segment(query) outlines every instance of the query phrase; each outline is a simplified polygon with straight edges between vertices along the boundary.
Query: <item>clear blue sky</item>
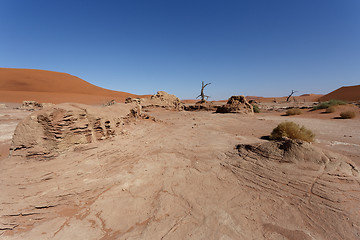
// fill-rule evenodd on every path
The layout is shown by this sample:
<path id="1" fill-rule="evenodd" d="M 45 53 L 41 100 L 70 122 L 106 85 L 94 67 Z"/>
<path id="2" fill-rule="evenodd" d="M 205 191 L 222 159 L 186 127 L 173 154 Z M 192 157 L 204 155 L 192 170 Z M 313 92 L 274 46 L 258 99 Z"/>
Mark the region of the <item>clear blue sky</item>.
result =
<path id="1" fill-rule="evenodd" d="M 86 0 L 0 0 L 0 67 L 43 69 L 70 73 L 100 87 L 139 94 L 152 94 L 161 89 L 174 94 L 183 99 L 194 98 L 198 95 L 202 81 L 213 83 L 207 89 L 207 94 L 211 96 L 210 100 L 225 99 L 232 95 L 284 96 L 294 89 L 302 93 L 327 93 L 344 85 L 360 85 L 360 0 L 229 0 L 214 1 L 180 0 L 113 0 L 94 1 Z"/>

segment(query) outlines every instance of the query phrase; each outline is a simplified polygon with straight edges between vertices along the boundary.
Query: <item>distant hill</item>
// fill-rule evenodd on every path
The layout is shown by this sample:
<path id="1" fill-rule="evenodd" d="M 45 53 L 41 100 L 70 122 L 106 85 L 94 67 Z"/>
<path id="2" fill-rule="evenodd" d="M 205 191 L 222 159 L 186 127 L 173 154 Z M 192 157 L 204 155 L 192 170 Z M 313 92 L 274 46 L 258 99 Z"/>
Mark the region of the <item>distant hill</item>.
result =
<path id="1" fill-rule="evenodd" d="M 348 101 L 360 101 L 360 85 L 356 85 L 354 86 L 350 86 L 342 87 L 321 97 L 320 100 L 321 101 L 327 101 L 333 99 Z"/>
<path id="2" fill-rule="evenodd" d="M 125 98 L 130 97 L 141 97 L 141 96 L 119 91 L 114 91 L 102 88 L 89 83 L 84 80 L 69 74 L 51 71 L 27 69 L 0 68 L 0 102 L 21 102 L 24 100 L 34 100 L 40 102 L 50 102 L 54 103 L 69 102 L 74 102 L 92 104 L 99 104 L 113 99 L 119 102 L 123 102 Z"/>

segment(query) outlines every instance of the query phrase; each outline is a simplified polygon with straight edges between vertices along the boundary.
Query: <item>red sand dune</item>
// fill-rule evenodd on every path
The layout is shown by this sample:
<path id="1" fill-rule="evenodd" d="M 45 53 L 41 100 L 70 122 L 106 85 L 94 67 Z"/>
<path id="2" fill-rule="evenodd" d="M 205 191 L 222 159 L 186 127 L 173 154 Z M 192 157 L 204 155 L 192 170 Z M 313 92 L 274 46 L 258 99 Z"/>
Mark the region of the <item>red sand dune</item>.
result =
<path id="1" fill-rule="evenodd" d="M 320 101 L 327 101 L 333 99 L 348 101 L 360 101 L 360 85 L 354 85 L 356 86 L 352 86 L 342 87 L 320 98 Z"/>
<path id="2" fill-rule="evenodd" d="M 113 99 L 118 102 L 123 102 L 128 97 L 145 97 L 124 92 L 110 90 L 98 87 L 87 82 L 77 77 L 64 73 L 50 71 L 29 69 L 22 69 L 0 68 L 0 102 L 21 102 L 25 100 L 32 100 L 40 102 L 62 103 L 63 102 L 75 102 L 89 104 L 101 104 Z"/>

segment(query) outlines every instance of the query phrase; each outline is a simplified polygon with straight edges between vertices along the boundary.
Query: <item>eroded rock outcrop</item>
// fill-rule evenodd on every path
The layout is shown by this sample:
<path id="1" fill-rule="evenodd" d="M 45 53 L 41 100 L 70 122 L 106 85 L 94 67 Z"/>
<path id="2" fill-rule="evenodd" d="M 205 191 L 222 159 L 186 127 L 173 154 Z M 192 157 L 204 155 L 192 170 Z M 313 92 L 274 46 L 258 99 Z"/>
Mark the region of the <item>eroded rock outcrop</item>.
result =
<path id="1" fill-rule="evenodd" d="M 21 109 L 31 111 L 39 110 L 45 108 L 53 106 L 55 104 L 49 103 L 39 103 L 35 101 L 23 101 L 22 105 L 18 108 Z"/>
<path id="2" fill-rule="evenodd" d="M 233 96 L 229 98 L 226 104 L 217 108 L 216 112 L 219 113 L 235 113 L 250 114 L 254 114 L 253 108 L 251 104 L 249 104 L 245 97 L 246 96 L 239 95 L 241 96 Z"/>
<path id="3" fill-rule="evenodd" d="M 194 104 L 186 106 L 184 106 L 184 110 L 189 111 L 216 111 L 218 107 L 211 102 L 207 101 L 203 100 L 205 101 L 199 101 Z"/>
<path id="4" fill-rule="evenodd" d="M 288 221 L 290 209 L 294 206 L 301 215 L 302 220 L 308 231 L 298 231 L 300 239 L 319 239 L 323 236 L 327 236 L 327 239 L 357 239 L 360 235 L 360 219 L 358 215 L 360 208 L 359 204 L 360 198 L 360 177 L 359 170 L 355 164 L 341 155 L 319 149 L 306 142 L 287 140 L 277 142 L 267 142 L 253 145 L 243 144 L 237 146 L 238 156 L 231 159 L 225 164 L 238 179 L 240 184 L 254 191 L 261 192 L 262 197 L 274 203 L 273 209 L 265 209 L 264 214 L 273 216 L 277 224 L 270 222 L 264 224 L 264 228 L 272 227 L 265 238 L 269 238 L 274 234 L 280 234 L 287 237 L 286 232 L 281 230 L 285 226 L 289 229 L 296 225 Z M 281 211 L 287 212 L 287 216 L 283 217 Z M 297 218 L 298 213 L 293 213 L 292 218 Z M 306 232 L 312 232 L 313 238 Z"/>
<path id="5" fill-rule="evenodd" d="M 149 98 L 127 98 L 125 102 L 128 103 L 136 103 L 141 105 L 144 109 L 149 108 L 164 108 L 168 110 L 172 110 L 181 111 L 184 109 L 184 106 L 180 99 L 175 96 L 176 95 L 169 94 L 163 91 L 158 91 L 157 94 L 153 95 Z"/>
<path id="6" fill-rule="evenodd" d="M 43 110 L 37 111 L 20 122 L 15 131 L 13 138 L 10 155 L 15 156 L 22 156 L 28 158 L 36 158 L 42 160 L 54 157 L 75 145 L 92 143 L 98 141 L 111 138 L 119 131 L 121 131 L 121 127 L 131 119 L 142 118 L 141 107 L 133 104 L 127 105 L 123 104 L 106 107 L 98 107 L 76 104 L 62 104 Z"/>
<path id="7" fill-rule="evenodd" d="M 132 131 L 108 140 L 77 146 L 73 152 L 69 151 L 50 161 L 27 161 L 12 157 L 2 163 L 0 170 L 0 239 L 12 240 L 23 239 L 192 239 L 257 239 L 261 240 L 290 239 L 310 240 L 315 239 L 359 240 L 360 232 L 358 168 L 341 155 L 324 151 L 311 144 L 287 141 L 281 142 L 267 142 L 250 136 L 253 128 L 257 129 L 268 123 L 232 115 L 224 117 L 214 114 L 202 114 L 167 112 L 160 112 L 155 115 L 164 120 L 164 124 L 132 124 L 124 129 Z M 101 108 L 107 116 L 125 116 L 113 106 Z M 240 140 L 243 144 L 233 148 Z M 239 137 L 234 133 L 245 133 Z M 87 109 L 88 114 L 92 113 L 92 109 Z"/>

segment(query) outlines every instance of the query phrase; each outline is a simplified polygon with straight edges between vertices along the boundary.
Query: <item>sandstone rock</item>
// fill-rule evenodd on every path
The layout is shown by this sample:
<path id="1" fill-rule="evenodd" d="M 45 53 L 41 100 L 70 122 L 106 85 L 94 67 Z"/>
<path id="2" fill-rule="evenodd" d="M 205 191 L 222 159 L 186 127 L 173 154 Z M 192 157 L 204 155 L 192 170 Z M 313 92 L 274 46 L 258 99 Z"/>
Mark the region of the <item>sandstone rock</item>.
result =
<path id="1" fill-rule="evenodd" d="M 158 91 L 156 95 L 152 95 L 150 99 L 144 98 L 127 98 L 125 102 L 128 103 L 137 103 L 141 105 L 144 109 L 147 108 L 164 108 L 169 110 L 173 110 L 180 111 L 184 109 L 183 103 L 175 95 L 169 94 L 163 91 Z"/>
<path id="2" fill-rule="evenodd" d="M 359 226 L 360 220 L 358 216 L 360 195 L 359 187 L 360 175 L 359 170 L 353 162 L 341 155 L 317 148 L 308 143 L 290 140 L 275 142 L 267 142 L 253 145 L 243 144 L 237 146 L 238 156 L 231 159 L 224 166 L 228 167 L 244 187 L 260 192 L 262 197 L 272 202 L 287 211 L 285 206 L 295 206 L 304 217 L 303 220 L 309 231 L 313 233 L 314 238 L 309 238 L 306 234 L 298 239 L 322 239 L 315 236 L 327 236 L 326 239 L 355 239 L 358 234 L 359 228 L 353 226 Z M 275 212 L 266 208 L 265 214 L 272 212 L 274 219 L 277 219 L 277 227 L 294 224 L 282 219 L 282 215 L 278 208 Z M 347 216 L 348 225 L 340 216 Z"/>
<path id="3" fill-rule="evenodd" d="M 15 156 L 24 156 L 28 158 L 35 158 L 41 160 L 52 158 L 76 145 L 92 143 L 98 141 L 111 138 L 116 135 L 116 131 L 122 131 L 121 127 L 130 119 L 144 117 L 141 112 L 141 107 L 132 105 L 120 105 L 103 108 L 89 106 L 77 104 L 61 104 L 34 113 L 20 122 L 15 131 L 13 138 L 10 155 Z"/>
<path id="4" fill-rule="evenodd" d="M 217 110 L 217 106 L 216 106 L 211 102 L 207 101 L 203 100 L 205 101 L 199 101 L 197 102 L 193 105 L 184 106 L 184 110 L 189 111 L 215 111 Z"/>
<path id="5" fill-rule="evenodd" d="M 235 113 L 250 114 L 254 114 L 253 108 L 251 104 L 249 104 L 244 96 L 240 95 L 241 96 L 233 96 L 229 98 L 226 104 L 217 108 L 216 112 L 219 113 Z"/>
<path id="6" fill-rule="evenodd" d="M 20 109 L 24 109 L 27 110 L 32 111 L 44 108 L 42 104 L 35 101 L 23 101 L 22 106 L 21 104 Z"/>
<path id="7" fill-rule="evenodd" d="M 125 99 L 125 103 L 135 103 L 140 104 L 145 100 L 142 98 L 133 98 L 129 97 Z"/>
<path id="8" fill-rule="evenodd" d="M 22 109 L 30 111 L 40 110 L 41 109 L 50 107 L 55 105 L 52 103 L 39 103 L 35 101 L 23 101 L 22 105 L 18 108 L 21 109 Z"/>
<path id="9" fill-rule="evenodd" d="M 42 108 L 46 108 L 54 106 L 56 104 L 50 103 L 41 103 L 42 107 Z"/>

